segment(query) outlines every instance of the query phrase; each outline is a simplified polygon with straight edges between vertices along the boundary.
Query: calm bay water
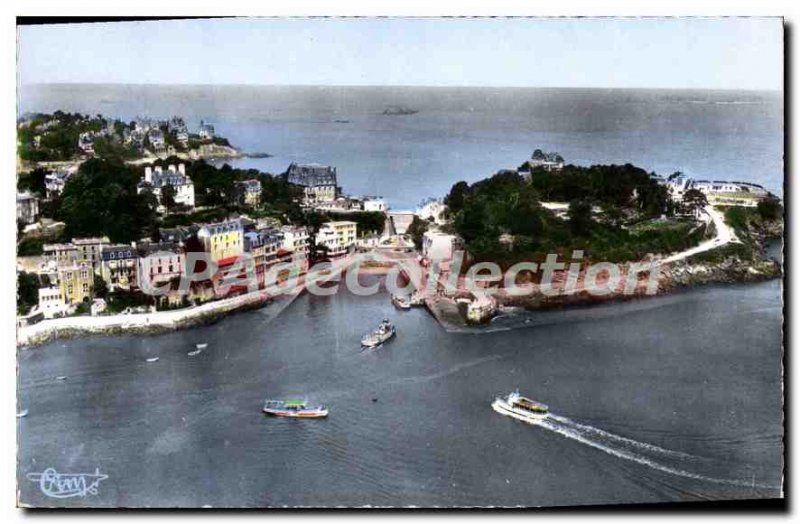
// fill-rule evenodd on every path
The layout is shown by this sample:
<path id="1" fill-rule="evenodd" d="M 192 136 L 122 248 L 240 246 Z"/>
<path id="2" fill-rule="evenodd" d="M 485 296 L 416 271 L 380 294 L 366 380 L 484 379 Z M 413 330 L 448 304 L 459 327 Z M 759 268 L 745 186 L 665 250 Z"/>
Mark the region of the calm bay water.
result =
<path id="1" fill-rule="evenodd" d="M 781 195 L 783 183 L 783 95 L 769 92 L 567 89 L 460 88 L 174 86 L 76 85 L 23 86 L 20 92 L 20 112 L 66 110 L 129 119 L 141 116 L 165 118 L 181 114 L 193 128 L 203 119 L 215 123 L 217 131 L 246 152 L 272 153 L 272 158 L 235 160 L 232 165 L 282 173 L 290 162 L 319 162 L 337 166 L 343 191 L 352 194 L 378 194 L 387 198 L 395 209 L 412 209 L 422 198 L 443 196 L 457 180 L 477 181 L 503 168 L 516 168 L 537 148 L 560 152 L 568 162 L 582 165 L 629 162 L 665 175 L 678 170 L 698 179 L 723 179 L 756 182 Z M 414 115 L 388 116 L 380 114 L 392 104 L 419 110 Z"/>
<path id="2" fill-rule="evenodd" d="M 303 295 L 278 315 L 274 306 L 232 316 L 214 325 L 155 337 L 97 337 L 55 342 L 19 354 L 18 400 L 29 416 L 18 420 L 21 501 L 36 505 L 162 506 L 359 505 L 552 505 L 671 501 L 778 496 L 782 473 L 782 340 L 781 281 L 710 287 L 630 303 L 499 318 L 486 334 L 448 334 L 423 310 L 396 312 L 385 293 L 371 297 Z M 782 183 L 782 99 L 778 93 L 503 89 L 177 87 L 171 86 L 23 86 L 20 111 L 75 111 L 119 117 L 184 115 L 194 127 L 203 118 L 245 151 L 272 153 L 274 158 L 236 160 L 234 164 L 280 173 L 293 160 L 335 164 L 346 193 L 384 195 L 396 209 L 413 207 L 421 198 L 444 195 L 456 180 L 476 181 L 503 167 L 517 167 L 536 148 L 559 151 L 574 164 L 630 162 L 666 175 L 677 169 L 697 178 L 722 178 L 757 182 L 780 194 Z M 59 500 L 45 497 L 26 475 L 50 467 L 64 473 L 100 471 L 108 476 L 95 496 Z M 494 397 L 516 388 L 549 405 L 556 417 L 548 427 L 530 426 L 499 415 L 489 407 Z M 298 421 L 265 418 L 259 410 L 265 397 L 305 396 L 331 406 L 328 420 Z M 375 352 L 360 352 L 359 339 L 385 315 L 397 322 L 399 337 Z M 419 109 L 413 116 L 381 116 L 389 104 Z M 185 354 L 204 341 L 209 348 L 194 358 Z"/>
<path id="3" fill-rule="evenodd" d="M 102 337 L 60 341 L 19 354 L 19 398 L 30 415 L 19 420 L 21 500 L 30 504 L 191 506 L 314 505 L 567 505 L 778 496 L 782 473 L 780 281 L 703 288 L 664 297 L 587 309 L 533 314 L 528 328 L 480 334 L 448 334 L 423 310 L 396 312 L 385 294 L 359 298 L 343 291 L 331 297 L 302 296 L 278 315 L 266 309 L 234 315 L 215 325 L 156 337 Z M 58 501 L 46 498 L 25 475 L 51 467 L 63 472 L 92 472 L 97 468 L 108 476 L 96 496 Z M 492 398 L 516 387 L 547 404 L 559 418 L 548 428 L 526 425 L 493 412 Z M 267 419 L 260 411 L 264 397 L 304 396 L 331 406 L 328 420 Z M 396 339 L 374 352 L 360 352 L 359 336 L 387 315 L 399 326 Z M 208 342 L 208 350 L 195 357 L 187 356 L 197 342 Z"/>

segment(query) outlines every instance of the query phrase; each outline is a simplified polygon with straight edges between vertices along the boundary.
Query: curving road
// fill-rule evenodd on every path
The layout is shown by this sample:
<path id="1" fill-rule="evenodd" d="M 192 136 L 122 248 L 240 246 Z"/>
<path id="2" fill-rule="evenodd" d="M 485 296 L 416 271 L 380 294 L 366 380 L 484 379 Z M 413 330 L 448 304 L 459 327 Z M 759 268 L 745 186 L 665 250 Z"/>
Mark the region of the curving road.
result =
<path id="1" fill-rule="evenodd" d="M 715 209 L 710 204 L 704 207 L 704 211 L 711 219 L 714 222 L 717 233 L 716 237 L 687 250 L 674 254 L 662 260 L 662 262 L 673 262 L 681 260 L 699 253 L 720 247 L 732 242 L 740 242 L 732 228 L 725 223 L 724 216 L 721 212 Z"/>

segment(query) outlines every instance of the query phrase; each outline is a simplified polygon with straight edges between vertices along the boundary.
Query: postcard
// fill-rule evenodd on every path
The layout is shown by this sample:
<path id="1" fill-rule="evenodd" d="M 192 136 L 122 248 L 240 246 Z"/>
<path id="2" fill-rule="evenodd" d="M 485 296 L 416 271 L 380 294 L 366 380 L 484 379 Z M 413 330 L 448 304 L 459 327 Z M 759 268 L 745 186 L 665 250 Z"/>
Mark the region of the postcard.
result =
<path id="1" fill-rule="evenodd" d="M 784 495 L 783 330 L 784 138 L 784 21 L 780 18 L 231 18 L 18 23 L 18 82 L 16 202 L 18 506 L 29 508 L 526 508 L 783 499 Z"/>

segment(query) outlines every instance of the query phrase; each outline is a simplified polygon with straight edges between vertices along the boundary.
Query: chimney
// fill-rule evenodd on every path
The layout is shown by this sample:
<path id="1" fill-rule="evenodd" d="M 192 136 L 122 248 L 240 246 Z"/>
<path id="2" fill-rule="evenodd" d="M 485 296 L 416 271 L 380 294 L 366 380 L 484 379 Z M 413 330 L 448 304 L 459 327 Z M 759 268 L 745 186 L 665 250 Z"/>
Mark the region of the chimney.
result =
<path id="1" fill-rule="evenodd" d="M 180 174 L 186 176 L 185 165 L 184 163 L 180 163 L 178 166 L 178 170 Z"/>
<path id="2" fill-rule="evenodd" d="M 148 183 L 152 183 L 152 167 L 149 166 L 145 168 L 144 180 Z"/>

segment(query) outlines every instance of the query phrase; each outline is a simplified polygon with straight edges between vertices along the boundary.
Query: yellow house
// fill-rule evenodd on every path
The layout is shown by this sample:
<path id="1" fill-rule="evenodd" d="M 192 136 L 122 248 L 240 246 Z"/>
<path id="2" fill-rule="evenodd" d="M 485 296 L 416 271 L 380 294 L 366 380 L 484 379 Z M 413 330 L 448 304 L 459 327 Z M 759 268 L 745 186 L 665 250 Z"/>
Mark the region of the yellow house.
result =
<path id="1" fill-rule="evenodd" d="M 335 221 L 322 223 L 316 238 L 316 243 L 327 247 L 328 256 L 337 256 L 345 254 L 354 245 L 356 240 L 357 228 L 356 222 L 348 221 Z"/>
<path id="2" fill-rule="evenodd" d="M 206 252 L 210 254 L 212 260 L 215 262 L 223 261 L 232 257 L 239 257 L 244 251 L 243 225 L 239 219 L 205 225 L 198 231 L 197 236 L 204 246 Z"/>
<path id="3" fill-rule="evenodd" d="M 60 293 L 62 300 L 65 304 L 78 304 L 86 300 L 91 299 L 93 290 L 94 278 L 94 273 L 90 263 L 76 263 L 70 266 L 59 268 L 58 272 Z"/>

